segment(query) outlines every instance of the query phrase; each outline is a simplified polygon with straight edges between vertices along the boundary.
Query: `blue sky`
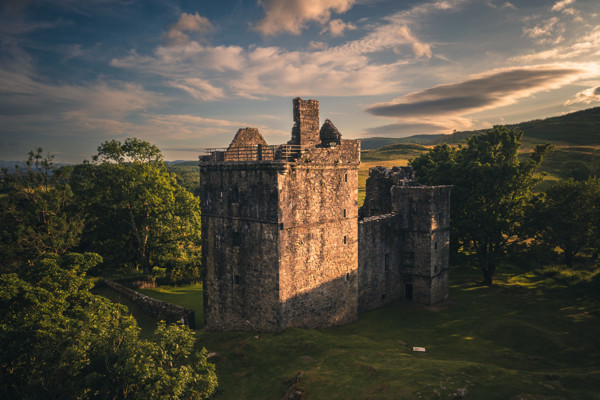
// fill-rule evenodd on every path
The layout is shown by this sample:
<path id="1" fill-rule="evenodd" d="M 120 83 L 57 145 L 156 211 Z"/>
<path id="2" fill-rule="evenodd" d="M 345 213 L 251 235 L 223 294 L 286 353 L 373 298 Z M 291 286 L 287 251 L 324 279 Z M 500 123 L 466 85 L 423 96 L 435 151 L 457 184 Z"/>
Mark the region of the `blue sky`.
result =
<path id="1" fill-rule="evenodd" d="M 92 156 L 102 141 L 135 137 L 157 144 L 168 159 L 196 159 L 202 147 L 226 147 L 239 127 L 257 127 L 271 145 L 288 141 L 292 125 L 291 99 L 298 96 L 320 100 L 322 121 L 329 117 L 346 138 L 444 133 L 540 118 L 600 105 L 600 12 L 597 0 L 442 0 L 438 1 L 330 0 L 176 1 L 144 0 L 4 0 L 0 9 L 0 160 L 23 160 L 29 150 L 40 146 L 63 162 L 79 162 Z"/>

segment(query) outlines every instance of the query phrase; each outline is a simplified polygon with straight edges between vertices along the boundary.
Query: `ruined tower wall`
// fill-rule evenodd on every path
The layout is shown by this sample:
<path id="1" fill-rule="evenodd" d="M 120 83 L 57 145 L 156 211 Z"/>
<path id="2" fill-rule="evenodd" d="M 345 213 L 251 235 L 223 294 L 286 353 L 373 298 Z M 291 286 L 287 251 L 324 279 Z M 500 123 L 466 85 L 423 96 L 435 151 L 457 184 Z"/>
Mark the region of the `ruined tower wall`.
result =
<path id="1" fill-rule="evenodd" d="M 358 284 L 357 269 L 358 250 L 357 209 L 359 144 L 355 141 L 346 141 L 342 145 L 331 148 L 314 148 L 309 150 L 280 177 L 280 299 L 282 306 L 282 327 L 323 327 L 346 323 L 357 319 Z"/>
<path id="2" fill-rule="evenodd" d="M 321 143 L 319 121 L 319 102 L 316 100 L 304 100 L 300 98 L 295 98 L 293 101 L 293 117 L 295 124 L 292 129 L 292 136 L 290 144 L 304 146 L 314 146 Z"/>
<path id="3" fill-rule="evenodd" d="M 203 250 L 204 296 L 205 327 L 210 330 L 273 330 L 280 326 L 281 318 L 278 294 L 279 286 L 279 266 L 278 189 L 278 178 L 283 166 L 273 163 L 205 163 L 200 165 L 202 193 L 212 194 L 201 197 Z"/>
<path id="4" fill-rule="evenodd" d="M 392 191 L 392 202 L 394 211 L 397 215 L 403 243 L 403 253 L 402 260 L 405 277 L 410 277 L 410 283 L 407 278 L 403 284 L 412 286 L 412 299 L 417 302 L 430 305 L 438 303 L 447 297 L 448 293 L 449 237 L 449 228 L 450 186 L 393 186 Z"/>
<path id="5" fill-rule="evenodd" d="M 390 169 L 382 167 L 370 168 L 366 189 L 365 203 L 359 211 L 360 216 L 359 225 L 359 307 L 361 311 L 375 308 L 390 301 L 402 298 L 429 305 L 437 303 L 447 297 L 448 291 L 450 186 L 431 187 L 419 185 L 414 179 L 411 167 L 395 167 Z"/>

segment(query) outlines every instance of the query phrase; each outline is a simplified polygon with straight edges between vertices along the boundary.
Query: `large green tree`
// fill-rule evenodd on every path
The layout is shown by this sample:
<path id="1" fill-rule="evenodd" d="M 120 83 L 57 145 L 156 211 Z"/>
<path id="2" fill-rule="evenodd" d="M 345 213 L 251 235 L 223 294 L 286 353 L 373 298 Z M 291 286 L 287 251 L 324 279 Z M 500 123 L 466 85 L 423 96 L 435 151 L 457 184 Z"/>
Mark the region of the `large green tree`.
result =
<path id="1" fill-rule="evenodd" d="M 205 350 L 196 351 L 192 332 L 185 326 L 159 324 L 153 340 L 142 339 L 139 335 L 140 329 L 124 307 L 91 293 L 92 282 L 85 277 L 85 271 L 100 261 L 99 255 L 87 253 L 45 257 L 19 276 L 15 273 L 0 275 L 0 351 L 0 399 L 205 399 L 215 391 L 217 381 L 213 366 L 207 362 Z"/>
<path id="2" fill-rule="evenodd" d="M 86 224 L 83 237 L 84 248 L 101 253 L 109 264 L 116 265 L 130 264 L 149 272 L 152 266 L 186 262 L 193 264 L 197 262 L 200 242 L 200 216 L 198 199 L 177 183 L 174 175 L 167 172 L 160 150 L 150 143 L 136 139 L 127 139 L 122 143 L 115 140 L 102 143 L 92 161 L 78 166 L 73 173 L 72 186 L 85 206 L 86 214 Z"/>
<path id="3" fill-rule="evenodd" d="M 24 264 L 32 265 L 35 259 L 46 254 L 61 254 L 78 245 L 83 226 L 83 219 L 68 182 L 68 169 L 54 165 L 52 156 L 44 156 L 42 148 L 30 152 L 24 168 L 19 168 L 15 174 L 9 174 L 5 169 L 2 173 L 2 179 L 7 187 L 7 194 L 0 198 L 0 264 L 4 272 L 15 270 Z"/>
<path id="4" fill-rule="evenodd" d="M 523 132 L 501 126 L 497 126 L 488 132 L 468 138 L 466 145 L 453 148 L 447 145 L 441 145 L 411 161 L 418 180 L 422 183 L 430 185 L 453 185 L 451 204 L 451 236 L 453 248 L 476 253 L 484 284 L 491 284 L 500 259 L 509 243 L 524 238 L 522 223 L 526 209 L 534 198 L 532 188 L 541 180 L 536 174 L 544 155 L 552 148 L 549 144 L 536 146 L 528 159 L 522 162 L 517 157 Z"/>

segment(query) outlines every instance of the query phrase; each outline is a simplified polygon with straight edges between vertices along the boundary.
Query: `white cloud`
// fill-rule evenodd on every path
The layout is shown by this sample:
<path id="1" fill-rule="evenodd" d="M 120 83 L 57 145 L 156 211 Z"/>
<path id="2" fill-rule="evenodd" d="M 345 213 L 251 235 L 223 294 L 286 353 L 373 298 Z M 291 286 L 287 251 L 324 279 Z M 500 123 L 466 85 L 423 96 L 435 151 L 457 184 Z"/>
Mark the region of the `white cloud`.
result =
<path id="1" fill-rule="evenodd" d="M 335 20 L 330 20 L 328 25 L 321 31 L 321 35 L 322 34 L 329 31 L 332 37 L 337 37 L 343 36 L 346 30 L 355 30 L 358 28 L 354 24 L 345 22 L 340 19 L 333 19 Z"/>
<path id="2" fill-rule="evenodd" d="M 165 37 L 168 43 L 175 45 L 180 45 L 188 43 L 190 39 L 189 35 L 184 32 L 191 32 L 204 33 L 209 32 L 214 28 L 210 22 L 206 17 L 200 16 L 198 13 L 190 14 L 183 12 L 178 21 L 170 26 L 168 31 Z"/>
<path id="3" fill-rule="evenodd" d="M 577 93 L 573 99 L 571 99 L 564 103 L 565 106 L 576 104 L 584 104 L 588 105 L 592 103 L 600 103 L 600 87 L 596 87 L 594 88 L 589 88 Z"/>
<path id="4" fill-rule="evenodd" d="M 576 1 L 574 0 L 560 0 L 555 3 L 552 8 L 552 11 L 562 11 L 570 5 L 574 3 Z"/>
<path id="5" fill-rule="evenodd" d="M 328 48 L 328 47 L 327 43 L 318 41 L 310 41 L 309 44 L 309 49 L 314 50 L 324 50 Z"/>
<path id="6" fill-rule="evenodd" d="M 283 32 L 299 35 L 304 28 L 307 22 L 316 22 L 320 24 L 325 24 L 330 20 L 332 12 L 343 13 L 349 10 L 354 5 L 354 0 L 262 0 L 258 3 L 265 9 L 265 17 L 254 27 L 262 34 L 268 36 Z"/>

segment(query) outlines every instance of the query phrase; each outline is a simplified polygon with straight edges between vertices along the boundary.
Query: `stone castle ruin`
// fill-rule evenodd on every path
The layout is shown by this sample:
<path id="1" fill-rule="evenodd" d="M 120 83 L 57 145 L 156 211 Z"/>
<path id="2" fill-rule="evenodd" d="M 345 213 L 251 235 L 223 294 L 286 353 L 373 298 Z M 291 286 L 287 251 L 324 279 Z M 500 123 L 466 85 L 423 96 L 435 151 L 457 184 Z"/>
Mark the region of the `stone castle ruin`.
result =
<path id="1" fill-rule="evenodd" d="M 356 320 L 358 312 L 372 309 L 398 299 L 406 299 L 428 305 L 436 304 L 448 296 L 449 186 L 422 186 L 415 182 L 411 167 L 373 168 L 369 171 L 364 206 L 358 209 L 358 169 L 360 162 L 360 140 L 343 140 L 333 123 L 327 119 L 319 129 L 319 101 L 296 98 L 293 102 L 294 124 L 291 141 L 282 145 L 270 146 L 255 128 L 240 129 L 227 149 L 210 149 L 200 160 L 205 326 L 211 330 L 279 331 L 291 327 L 317 328 L 338 325 Z"/>

